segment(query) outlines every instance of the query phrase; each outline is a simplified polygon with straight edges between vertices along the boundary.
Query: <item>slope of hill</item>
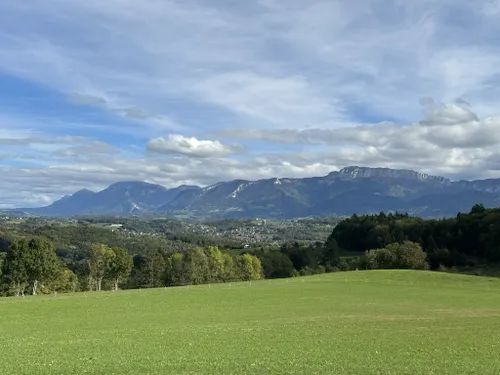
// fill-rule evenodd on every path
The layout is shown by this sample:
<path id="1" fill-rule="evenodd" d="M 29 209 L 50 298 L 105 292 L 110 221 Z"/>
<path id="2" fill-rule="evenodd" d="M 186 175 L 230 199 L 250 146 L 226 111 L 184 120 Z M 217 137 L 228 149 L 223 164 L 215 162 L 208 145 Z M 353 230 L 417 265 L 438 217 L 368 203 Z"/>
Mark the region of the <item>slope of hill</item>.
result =
<path id="1" fill-rule="evenodd" d="M 498 350 L 500 331 L 500 279 L 418 271 L 393 271 L 340 272 L 307 277 L 226 284 L 53 296 L 0 299 L 2 343 L 1 374 L 104 374 L 344 374 L 500 374 Z"/>
<path id="2" fill-rule="evenodd" d="M 500 206 L 500 179 L 469 181 L 456 181 L 412 171 L 381 168 L 348 167 L 323 177 L 305 178 L 276 178 L 253 181 L 239 180 L 218 183 L 207 187 L 186 186 L 170 189 L 142 182 L 123 182 L 114 184 L 102 191 L 95 193 L 85 189 L 60 200 L 47 207 L 24 210 L 30 213 L 41 215 L 67 216 L 80 215 L 135 215 L 148 214 L 211 218 L 246 218 L 251 217 L 274 218 L 291 218 L 311 216 L 333 216 L 398 211 L 423 216 L 449 216 L 461 211 L 467 211 L 476 203 L 482 203 L 487 207 Z"/>

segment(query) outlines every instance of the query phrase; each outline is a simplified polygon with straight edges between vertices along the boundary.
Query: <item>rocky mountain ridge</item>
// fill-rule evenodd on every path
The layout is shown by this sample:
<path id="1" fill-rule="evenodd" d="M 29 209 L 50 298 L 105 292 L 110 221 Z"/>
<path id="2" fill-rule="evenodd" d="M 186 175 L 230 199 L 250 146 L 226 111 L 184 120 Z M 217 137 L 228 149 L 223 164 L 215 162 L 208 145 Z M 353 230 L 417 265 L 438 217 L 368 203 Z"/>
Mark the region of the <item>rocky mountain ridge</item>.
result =
<path id="1" fill-rule="evenodd" d="M 312 216 L 342 216 L 346 215 L 398 211 L 426 217 L 452 216 L 459 212 L 467 211 L 476 203 L 482 203 L 487 207 L 500 206 L 500 179 L 465 181 L 454 181 L 443 177 L 427 175 L 416 171 L 350 166 L 322 177 L 300 178 L 273 178 L 254 181 L 238 180 L 217 183 L 207 187 L 181 186 L 171 189 L 155 184 L 134 181 L 114 183 L 99 193 L 84 189 L 63 198 L 46 207 L 23 210 L 31 214 L 49 216 L 111 215 L 117 216 L 140 215 L 152 215 L 203 218 L 292 218 Z"/>

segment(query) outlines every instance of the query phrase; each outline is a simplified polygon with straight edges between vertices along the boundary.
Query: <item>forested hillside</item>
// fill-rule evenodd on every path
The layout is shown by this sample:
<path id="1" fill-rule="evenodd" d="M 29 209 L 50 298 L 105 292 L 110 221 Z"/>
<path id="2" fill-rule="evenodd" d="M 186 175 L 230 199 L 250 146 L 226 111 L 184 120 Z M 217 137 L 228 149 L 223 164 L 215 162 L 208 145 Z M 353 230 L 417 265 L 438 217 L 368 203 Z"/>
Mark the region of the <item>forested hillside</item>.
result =
<path id="1" fill-rule="evenodd" d="M 475 205 L 469 213 L 459 213 L 456 217 L 437 220 L 426 220 L 402 214 L 384 214 L 359 216 L 355 215 L 339 223 L 334 229 L 328 241 L 335 244 L 341 250 L 356 254 L 361 254 L 370 249 L 381 248 L 395 242 L 412 241 L 421 245 L 427 255 L 431 268 L 436 268 L 441 265 L 448 266 L 460 266 L 486 264 L 495 264 L 500 262 L 500 209 L 486 209 L 481 205 Z"/>
<path id="2" fill-rule="evenodd" d="M 265 244 L 275 249 L 288 241 L 296 241 L 302 245 L 326 239 L 336 219 L 285 221 L 254 220 L 250 221 L 188 222 L 168 219 L 106 218 L 68 219 L 14 218 L 3 217 L 0 221 L 0 253 L 2 294 L 15 295 L 26 293 L 45 293 L 69 291 L 153 287 L 255 279 L 264 276 L 259 258 L 250 254 L 251 249 L 260 248 Z M 41 275 L 35 275 L 32 267 L 40 256 L 48 261 L 36 271 Z"/>
<path id="3" fill-rule="evenodd" d="M 170 286 L 286 277 L 358 269 L 395 268 L 467 271 L 478 272 L 480 268 L 500 269 L 500 209 L 488 209 L 476 204 L 470 212 L 452 218 L 437 220 L 426 220 L 402 214 L 355 215 L 336 224 L 336 220 L 292 222 L 283 227 L 276 223 L 226 221 L 213 224 L 153 221 L 149 222 L 131 219 L 116 223 L 103 224 L 91 219 L 84 221 L 41 221 L 37 219 L 19 220 L 0 227 L 1 292 L 5 295 L 15 295 L 71 291 Z M 325 225 L 330 226 L 331 234 L 322 241 L 310 239 L 321 235 L 323 229 L 311 237 L 305 231 L 321 228 Z M 259 242 L 249 241 L 252 236 L 262 238 Z"/>

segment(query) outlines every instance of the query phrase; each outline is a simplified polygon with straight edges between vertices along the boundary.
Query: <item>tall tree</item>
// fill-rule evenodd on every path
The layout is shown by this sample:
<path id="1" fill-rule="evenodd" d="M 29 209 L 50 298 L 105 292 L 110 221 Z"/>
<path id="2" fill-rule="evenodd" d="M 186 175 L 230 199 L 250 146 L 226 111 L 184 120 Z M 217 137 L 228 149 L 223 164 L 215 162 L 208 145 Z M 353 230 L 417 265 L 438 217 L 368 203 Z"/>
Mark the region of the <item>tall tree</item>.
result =
<path id="1" fill-rule="evenodd" d="M 219 282 L 224 281 L 224 275 L 225 261 L 223 253 L 219 249 L 218 247 L 214 246 L 209 246 L 205 251 L 207 257 L 208 265 L 208 282 Z"/>
<path id="2" fill-rule="evenodd" d="M 3 275 L 4 279 L 16 296 L 23 295 L 28 282 L 26 266 L 26 260 L 25 258 L 28 252 L 28 241 L 24 239 L 12 242 L 9 248 L 3 266 Z"/>
<path id="3" fill-rule="evenodd" d="M 163 274 L 165 270 L 165 256 L 164 252 L 158 249 L 146 255 L 146 267 L 145 267 L 147 282 L 147 286 L 152 287 L 159 287 L 163 285 Z"/>
<path id="4" fill-rule="evenodd" d="M 192 284 L 201 284 L 206 283 L 209 278 L 209 270 L 208 259 L 203 249 L 199 248 L 195 248 L 185 253 L 184 258 L 185 268 L 187 275 L 189 279 Z"/>
<path id="5" fill-rule="evenodd" d="M 179 252 L 174 252 L 167 258 L 166 263 L 164 275 L 166 285 L 172 286 L 175 285 L 181 285 L 190 284 L 191 282 L 188 277 L 186 270 L 184 259 L 184 255 Z"/>
<path id="6" fill-rule="evenodd" d="M 129 254 L 127 250 L 119 247 L 114 247 L 110 249 L 114 254 L 109 260 L 107 274 L 113 281 L 114 291 L 118 290 L 119 282 L 127 279 L 130 274 L 132 267 L 132 258 Z"/>
<path id="7" fill-rule="evenodd" d="M 112 249 L 105 245 L 99 244 L 95 244 L 90 247 L 88 256 L 89 280 L 89 289 L 92 290 L 92 285 L 95 281 L 95 289 L 99 292 L 102 288 L 102 283 L 103 279 L 107 276 L 110 266 L 111 261 L 116 256 Z"/>
<path id="8" fill-rule="evenodd" d="M 32 288 L 32 294 L 36 296 L 39 285 L 52 280 L 56 278 L 60 269 L 60 264 L 55 251 L 55 247 L 53 243 L 43 239 L 32 239 L 28 242 L 27 253 L 22 257 L 25 261 L 25 268 L 28 282 Z"/>
<path id="9" fill-rule="evenodd" d="M 129 279 L 131 287 L 135 288 L 150 287 L 160 287 L 164 285 L 164 275 L 166 267 L 166 256 L 165 252 L 157 248 L 156 250 L 150 251 L 146 254 L 142 255 L 138 254 L 133 257 L 133 264 L 132 273 Z"/>
<path id="10" fill-rule="evenodd" d="M 236 272 L 235 267 L 234 257 L 230 254 L 226 252 L 222 252 L 223 259 L 223 263 L 222 282 L 226 282 L 234 280 Z"/>
<path id="11" fill-rule="evenodd" d="M 257 280 L 262 278 L 263 272 L 261 263 L 259 259 L 255 256 L 248 254 L 244 254 L 237 257 L 239 279 L 247 281 L 250 280 Z"/>

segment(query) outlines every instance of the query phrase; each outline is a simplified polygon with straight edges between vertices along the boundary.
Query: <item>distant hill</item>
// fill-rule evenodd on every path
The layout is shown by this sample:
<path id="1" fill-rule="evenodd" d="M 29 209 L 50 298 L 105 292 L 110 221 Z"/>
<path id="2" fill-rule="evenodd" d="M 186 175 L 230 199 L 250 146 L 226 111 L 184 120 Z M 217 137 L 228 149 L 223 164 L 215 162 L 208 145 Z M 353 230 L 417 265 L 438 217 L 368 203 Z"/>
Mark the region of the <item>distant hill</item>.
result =
<path id="1" fill-rule="evenodd" d="M 27 209 L 18 209 L 30 214 L 46 216 L 113 215 L 121 216 L 136 215 L 166 215 L 205 218 L 293 218 L 311 216 L 336 216 L 397 211 L 425 217 L 453 216 L 460 211 L 467 211 L 476 203 L 482 203 L 487 207 L 500 207 L 500 179 L 465 181 L 453 181 L 443 177 L 433 176 L 409 170 L 399 170 L 384 168 L 371 168 L 351 166 L 323 177 L 303 178 L 273 178 L 254 181 L 238 180 L 217 183 L 207 187 L 185 186 L 169 189 L 162 186 L 143 182 L 118 182 L 99 192 L 81 190 L 72 195 L 63 198 L 46 207 Z"/>

